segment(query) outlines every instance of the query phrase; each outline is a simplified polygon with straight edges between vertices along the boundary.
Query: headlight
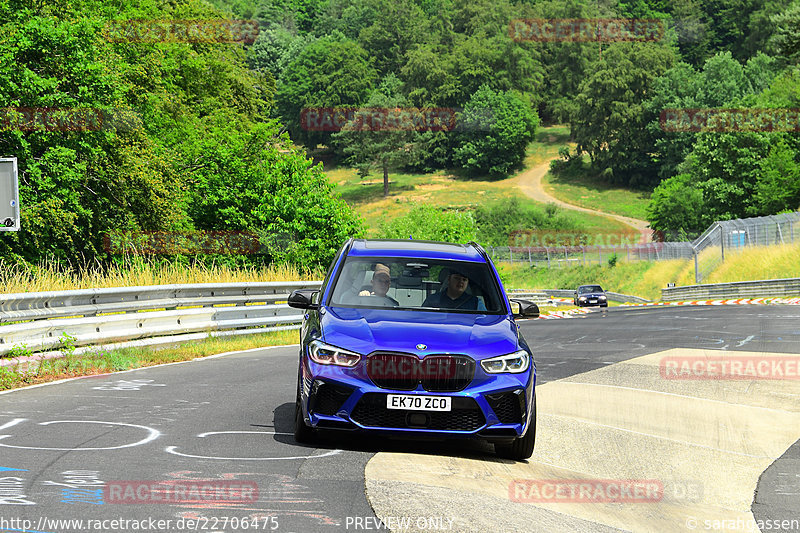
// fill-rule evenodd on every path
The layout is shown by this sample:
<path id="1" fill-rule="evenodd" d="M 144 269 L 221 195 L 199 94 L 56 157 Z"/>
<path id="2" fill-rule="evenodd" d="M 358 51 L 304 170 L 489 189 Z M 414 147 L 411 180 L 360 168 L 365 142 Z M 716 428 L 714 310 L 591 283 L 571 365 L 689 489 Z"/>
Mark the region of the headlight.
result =
<path id="1" fill-rule="evenodd" d="M 484 371 L 489 374 L 506 373 L 521 373 L 528 370 L 530 363 L 530 355 L 524 350 L 520 350 L 514 353 L 492 358 L 481 361 L 481 365 Z"/>
<path id="2" fill-rule="evenodd" d="M 328 365 L 332 365 L 348 367 L 353 367 L 361 360 L 361 355 L 315 340 L 309 344 L 309 353 L 311 360 L 319 364 Z"/>
<path id="3" fill-rule="evenodd" d="M 579 296 L 579 301 L 585 301 L 588 299 L 584 296 L 580 297 Z"/>
<path id="4" fill-rule="evenodd" d="M 605 300 L 607 299 L 605 295 L 600 295 L 602 296 L 599 296 L 600 301 L 601 300 Z"/>

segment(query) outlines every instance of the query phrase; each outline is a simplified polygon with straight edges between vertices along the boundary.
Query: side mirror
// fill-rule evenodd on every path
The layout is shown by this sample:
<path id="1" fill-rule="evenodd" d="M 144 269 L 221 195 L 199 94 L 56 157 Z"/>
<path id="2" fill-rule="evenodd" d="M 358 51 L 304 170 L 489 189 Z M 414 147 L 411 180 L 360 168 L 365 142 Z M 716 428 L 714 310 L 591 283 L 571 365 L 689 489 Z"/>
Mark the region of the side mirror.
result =
<path id="1" fill-rule="evenodd" d="M 531 301 L 519 299 L 511 299 L 512 307 L 515 303 L 518 308 L 516 312 L 513 312 L 514 317 L 521 318 L 538 318 L 540 315 L 538 305 Z"/>
<path id="2" fill-rule="evenodd" d="M 319 309 L 319 303 L 313 303 L 313 298 L 319 291 L 312 289 L 300 289 L 292 292 L 288 299 L 288 305 L 291 307 L 301 309 Z"/>

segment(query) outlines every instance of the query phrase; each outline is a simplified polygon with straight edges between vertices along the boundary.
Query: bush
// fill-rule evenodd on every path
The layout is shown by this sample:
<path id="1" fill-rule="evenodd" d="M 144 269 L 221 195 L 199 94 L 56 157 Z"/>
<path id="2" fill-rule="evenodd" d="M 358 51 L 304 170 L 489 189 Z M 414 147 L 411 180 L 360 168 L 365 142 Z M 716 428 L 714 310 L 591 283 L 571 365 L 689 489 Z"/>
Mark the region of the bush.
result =
<path id="1" fill-rule="evenodd" d="M 470 212 L 450 211 L 442 211 L 438 208 L 428 205 L 417 204 L 408 213 L 389 222 L 380 224 L 379 234 L 380 238 L 399 239 L 431 240 L 449 242 L 467 242 L 476 240 L 477 234 L 475 220 Z"/>
<path id="2" fill-rule="evenodd" d="M 491 204 L 479 206 L 475 212 L 475 218 L 478 229 L 478 238 L 481 243 L 491 246 L 508 246 L 511 233 L 520 230 L 537 230 L 546 229 L 569 230 L 578 229 L 578 223 L 563 210 L 554 204 L 549 204 L 542 208 L 533 204 L 522 203 L 518 198 L 513 197 Z"/>
<path id="3" fill-rule="evenodd" d="M 459 135 L 460 141 L 454 152 L 453 161 L 464 169 L 469 173 L 502 177 L 522 164 L 527 146 L 533 138 L 539 122 L 536 112 L 511 92 L 496 92 L 487 86 L 483 86 L 472 95 L 459 117 L 459 123 L 469 130 Z"/>

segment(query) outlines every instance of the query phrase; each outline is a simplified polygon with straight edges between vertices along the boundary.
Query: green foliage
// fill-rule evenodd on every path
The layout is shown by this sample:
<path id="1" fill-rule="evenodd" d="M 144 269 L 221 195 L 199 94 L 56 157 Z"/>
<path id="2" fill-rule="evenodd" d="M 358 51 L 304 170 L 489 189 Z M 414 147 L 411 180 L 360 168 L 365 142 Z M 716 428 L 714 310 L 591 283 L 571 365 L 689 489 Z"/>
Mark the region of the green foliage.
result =
<path id="1" fill-rule="evenodd" d="M 377 79 L 377 74 L 367 53 L 361 45 L 339 34 L 321 38 L 308 45 L 296 58 L 287 65 L 279 80 L 276 98 L 278 110 L 294 139 L 302 140 L 312 145 L 327 140 L 330 135 L 306 131 L 300 121 L 300 115 L 303 108 L 318 107 L 357 106 L 365 102 Z"/>
<path id="2" fill-rule="evenodd" d="M 774 25 L 775 29 L 769 43 L 784 60 L 795 65 L 800 62 L 800 2 L 795 1 L 790 7 L 783 12 L 777 13 L 770 17 L 770 22 Z"/>
<path id="3" fill-rule="evenodd" d="M 573 134 L 578 144 L 578 153 L 586 152 L 590 155 L 595 172 L 604 174 L 610 182 L 636 186 L 648 185 L 654 182 L 651 164 L 648 155 L 653 142 L 652 134 L 648 133 L 645 127 L 653 118 L 653 113 L 644 105 L 654 79 L 665 72 L 673 63 L 674 53 L 669 49 L 653 43 L 613 43 L 604 51 L 602 61 L 595 62 L 592 74 L 584 80 L 577 98 L 577 112 L 572 121 Z"/>
<path id="4" fill-rule="evenodd" d="M 476 223 L 471 213 L 459 211 L 443 211 L 433 206 L 419 204 L 414 206 L 408 213 L 380 226 L 380 238 L 395 239 L 401 239 L 430 240 L 448 242 L 463 243 L 476 240 Z"/>
<path id="5" fill-rule="evenodd" d="M 13 346 L 9 351 L 6 357 L 13 359 L 18 358 L 28 357 L 32 356 L 32 352 L 25 343 Z"/>
<path id="6" fill-rule="evenodd" d="M 618 260 L 618 254 L 614 253 L 608 258 L 607 263 L 610 268 L 614 268 L 617 264 Z"/>
<path id="7" fill-rule="evenodd" d="M 195 172 L 194 196 L 187 210 L 199 228 L 206 230 L 240 230 L 257 232 L 275 260 L 309 267 L 328 264 L 344 240 L 361 234 L 362 223 L 345 203 L 333 194 L 331 185 L 323 175 L 321 165 L 314 165 L 302 152 L 292 147 L 287 135 L 278 133 L 278 125 L 274 123 L 256 125 L 245 131 L 233 130 L 220 120 L 196 146 L 198 153 L 205 154 L 206 164 Z"/>
<path id="8" fill-rule="evenodd" d="M 770 146 L 768 155 L 759 163 L 761 173 L 757 183 L 754 205 L 750 206 L 749 211 L 754 214 L 765 215 L 774 214 L 786 210 L 800 210 L 800 163 L 797 158 L 799 153 L 797 139 L 784 136 Z"/>
<path id="9" fill-rule="evenodd" d="M 77 340 L 77 338 L 63 331 L 59 339 L 60 345 L 60 349 L 64 355 L 68 357 L 73 355 L 76 349 L 75 343 Z"/>
<path id="10" fill-rule="evenodd" d="M 389 129 L 374 131 L 360 127 L 356 119 L 344 126 L 341 131 L 332 135 L 332 143 L 346 158 L 345 162 L 358 169 L 362 178 L 368 176 L 373 169 L 382 170 L 384 181 L 384 197 L 389 194 L 388 171 L 410 166 L 415 164 L 419 158 L 419 134 L 414 130 L 407 128 Z M 400 80 L 395 76 L 390 74 L 372 94 L 366 104 L 366 108 L 390 109 L 403 107 L 407 103 L 399 91 Z"/>
<path id="11" fill-rule="evenodd" d="M 18 156 L 20 169 L 21 231 L 1 240 L 0 255 L 34 263 L 57 258 L 78 267 L 90 263 L 106 264 L 113 259 L 104 247 L 104 234 L 116 231 L 190 231 L 196 229 L 245 229 L 289 232 L 308 249 L 281 255 L 276 251 L 272 258 L 309 264 L 326 261 L 347 235 L 359 232 L 359 223 L 349 208 L 333 196 L 326 180 L 278 134 L 279 125 L 269 122 L 276 76 L 290 64 L 311 39 L 293 37 L 277 30 L 259 41 L 274 46 L 250 58 L 250 71 L 245 49 L 239 44 L 165 42 L 153 44 L 114 43 L 103 34 L 109 19 L 208 19 L 221 17 L 221 12 L 200 0 L 180 0 L 164 5 L 148 0 L 116 6 L 99 2 L 37 4 L 29 0 L 13 3 L 0 3 L 0 100 L 3 106 L 99 109 L 104 119 L 99 129 L 59 131 L 19 128 L 13 122 L 0 129 L 0 154 Z M 278 6 L 315 15 L 319 2 L 300 2 Z M 241 265 L 243 256 L 222 259 Z M 323 226 L 321 217 L 337 227 Z"/>
<path id="12" fill-rule="evenodd" d="M 504 176 L 513 169 L 520 166 L 525 156 L 525 150 L 528 144 L 534 137 L 539 122 L 537 113 L 511 92 L 498 92 L 484 85 L 470 99 L 458 119 L 466 131 L 459 134 L 460 141 L 454 153 L 454 161 L 471 174 L 487 174 L 491 176 Z"/>
<path id="13" fill-rule="evenodd" d="M 520 230 L 536 230 L 547 229 L 570 230 L 577 229 L 578 225 L 569 215 L 556 205 L 550 203 L 543 209 L 533 204 L 520 202 L 518 198 L 514 197 L 510 199 L 489 204 L 480 205 L 475 210 L 475 218 L 478 229 L 478 236 L 481 243 L 492 246 L 508 246 L 511 233 Z"/>
<path id="14" fill-rule="evenodd" d="M 664 181 L 656 187 L 651 197 L 648 218 L 653 229 L 663 231 L 691 233 L 701 231 L 707 226 L 708 217 L 703 215 L 703 195 L 701 190 L 693 183 L 691 174 L 680 174 Z"/>

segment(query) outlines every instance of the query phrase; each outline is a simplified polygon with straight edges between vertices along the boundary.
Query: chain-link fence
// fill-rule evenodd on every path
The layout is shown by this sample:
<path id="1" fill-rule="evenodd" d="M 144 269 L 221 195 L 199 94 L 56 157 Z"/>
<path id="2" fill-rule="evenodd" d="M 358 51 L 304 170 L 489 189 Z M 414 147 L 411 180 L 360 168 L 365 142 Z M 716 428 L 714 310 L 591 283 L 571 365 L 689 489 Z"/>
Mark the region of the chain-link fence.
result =
<path id="1" fill-rule="evenodd" d="M 656 242 L 652 243 L 618 246 L 564 246 L 542 247 L 487 247 L 486 249 L 494 262 L 526 263 L 532 266 L 552 268 L 605 263 L 609 261 L 634 260 L 653 261 L 671 259 L 691 259 L 693 255 L 691 243 L 667 243 Z"/>
<path id="2" fill-rule="evenodd" d="M 707 230 L 691 243 L 694 251 L 695 269 L 695 280 L 698 284 L 705 278 L 725 260 L 725 256 L 739 252 L 748 247 L 800 243 L 800 212 L 715 222 Z"/>
<path id="3" fill-rule="evenodd" d="M 552 268 L 563 268 L 571 266 L 584 266 L 618 261 L 655 261 L 676 259 L 695 260 L 695 282 L 699 283 L 725 259 L 726 254 L 731 254 L 750 246 L 765 246 L 800 242 L 800 211 L 770 216 L 716 222 L 693 241 L 675 242 L 655 242 L 614 246 L 603 245 L 593 246 L 575 246 L 487 247 L 487 251 L 495 262 L 527 263 L 532 266 Z"/>

